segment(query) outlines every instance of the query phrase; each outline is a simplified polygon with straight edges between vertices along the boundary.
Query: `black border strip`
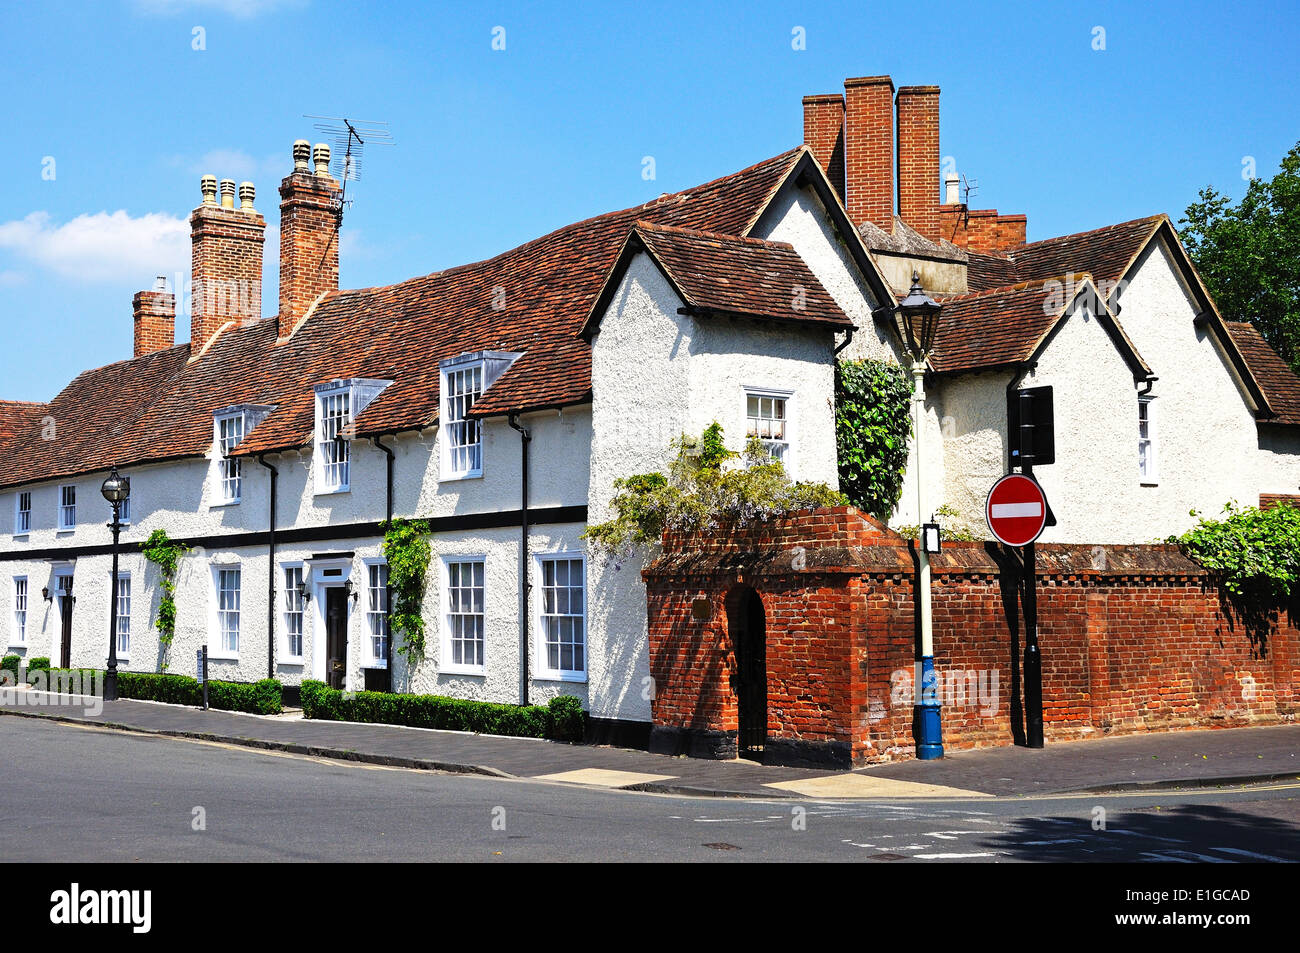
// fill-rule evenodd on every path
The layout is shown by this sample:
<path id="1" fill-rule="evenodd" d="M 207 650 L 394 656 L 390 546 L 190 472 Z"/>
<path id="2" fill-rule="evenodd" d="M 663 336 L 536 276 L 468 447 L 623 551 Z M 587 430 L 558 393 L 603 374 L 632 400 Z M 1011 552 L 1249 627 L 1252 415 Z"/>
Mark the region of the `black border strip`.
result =
<path id="1" fill-rule="evenodd" d="M 276 534 L 276 543 L 296 543 L 351 539 L 383 535 L 378 521 L 279 529 Z M 511 510 L 424 518 L 433 533 L 522 527 L 522 510 Z M 110 544 L 15 550 L 0 552 L 0 563 L 23 560 L 68 559 L 83 556 L 109 555 L 113 551 Z M 215 550 L 267 546 L 272 536 L 268 531 L 258 531 L 177 539 L 177 543 L 187 547 L 199 547 Z M 584 505 L 532 508 L 528 511 L 532 525 L 545 524 L 586 523 L 588 507 Z M 138 549 L 138 542 L 123 541 L 120 551 L 130 552 Z"/>

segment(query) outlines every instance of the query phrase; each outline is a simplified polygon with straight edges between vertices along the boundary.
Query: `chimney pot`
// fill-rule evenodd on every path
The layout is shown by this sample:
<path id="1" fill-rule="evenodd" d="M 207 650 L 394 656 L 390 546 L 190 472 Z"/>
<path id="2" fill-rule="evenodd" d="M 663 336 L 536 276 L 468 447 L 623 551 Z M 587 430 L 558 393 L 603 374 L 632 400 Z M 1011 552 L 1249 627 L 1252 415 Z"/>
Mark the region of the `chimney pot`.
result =
<path id="1" fill-rule="evenodd" d="M 328 176 L 331 153 L 329 145 L 325 143 L 317 143 L 314 148 L 313 155 L 316 176 Z"/>
<path id="2" fill-rule="evenodd" d="M 156 275 L 153 291 L 156 292 L 167 293 L 167 279 L 165 275 Z"/>
<path id="3" fill-rule="evenodd" d="M 245 181 L 240 183 L 239 188 L 239 194 L 241 205 L 241 211 L 254 212 L 255 186 L 251 181 Z"/>
<path id="4" fill-rule="evenodd" d="M 950 205 L 956 205 L 960 203 L 959 177 L 957 173 L 953 172 L 945 173 L 945 204 Z"/>
<path id="5" fill-rule="evenodd" d="M 309 166 L 311 154 L 311 146 L 308 140 L 300 139 L 293 142 L 292 153 L 294 164 L 294 172 L 305 172 L 310 171 Z"/>
<path id="6" fill-rule="evenodd" d="M 222 179 L 220 183 L 221 201 L 221 207 L 228 209 L 233 209 L 236 189 L 234 180 L 230 179 Z"/>
<path id="7" fill-rule="evenodd" d="M 211 175 L 203 175 L 200 184 L 201 192 L 203 197 L 202 204 L 208 206 L 215 206 L 217 203 L 216 199 L 217 189 L 217 180 L 215 176 Z"/>

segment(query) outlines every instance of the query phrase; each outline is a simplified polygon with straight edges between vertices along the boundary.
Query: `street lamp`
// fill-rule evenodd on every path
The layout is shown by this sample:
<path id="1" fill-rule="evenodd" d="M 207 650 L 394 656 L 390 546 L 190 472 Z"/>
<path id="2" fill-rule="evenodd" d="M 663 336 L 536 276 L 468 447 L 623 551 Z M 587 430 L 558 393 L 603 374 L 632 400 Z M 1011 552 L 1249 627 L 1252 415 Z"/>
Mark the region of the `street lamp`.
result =
<path id="1" fill-rule="evenodd" d="M 108 525 L 113 534 L 112 565 L 110 584 L 111 600 L 109 631 L 109 656 L 103 696 L 105 701 L 116 701 L 118 697 L 117 684 L 117 666 L 116 633 L 118 610 L 118 555 L 119 537 L 121 528 L 120 513 L 121 504 L 130 496 L 130 479 L 119 475 L 114 465 L 101 487 L 101 493 L 112 506 L 113 520 Z"/>
<path id="2" fill-rule="evenodd" d="M 914 383 L 915 476 L 918 526 L 925 520 L 923 475 L 925 394 L 924 381 L 927 358 L 932 347 L 942 306 L 925 294 L 921 287 L 918 273 L 914 271 L 909 294 L 894 308 L 898 333 L 913 358 L 912 371 Z M 931 575 L 927 542 L 923 537 L 918 546 L 920 574 L 919 587 L 919 610 L 921 626 L 921 664 L 920 683 L 915 692 L 914 725 L 915 750 L 918 759 L 929 760 L 943 757 L 940 705 L 933 662 L 933 645 Z"/>

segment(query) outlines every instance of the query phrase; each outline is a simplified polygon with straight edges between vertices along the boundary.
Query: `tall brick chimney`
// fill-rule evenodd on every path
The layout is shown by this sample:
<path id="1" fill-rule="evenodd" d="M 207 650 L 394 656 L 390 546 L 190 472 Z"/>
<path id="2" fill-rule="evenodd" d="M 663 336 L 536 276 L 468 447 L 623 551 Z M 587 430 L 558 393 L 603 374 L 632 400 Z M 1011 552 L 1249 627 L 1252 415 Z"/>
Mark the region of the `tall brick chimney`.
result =
<path id="1" fill-rule="evenodd" d="M 857 226 L 869 220 L 887 232 L 892 232 L 894 201 L 893 174 L 894 169 L 893 82 L 888 75 L 845 79 L 845 155 L 846 207 L 851 221 Z"/>
<path id="2" fill-rule="evenodd" d="M 338 289 L 339 267 L 338 236 L 338 202 L 341 197 L 341 186 L 329 173 L 330 148 L 321 142 L 312 149 L 307 140 L 297 140 L 293 146 L 294 170 L 281 182 L 281 225 L 278 335 L 286 338 L 322 293 Z M 314 161 L 315 169 L 309 168 L 309 159 Z"/>
<path id="3" fill-rule="evenodd" d="M 173 347 L 175 334 L 175 297 L 168 291 L 165 276 L 159 276 L 152 290 L 138 292 L 133 296 L 134 356 L 136 357 Z"/>
<path id="4" fill-rule="evenodd" d="M 927 239 L 938 242 L 940 235 L 939 187 L 939 86 L 909 86 L 899 88 L 897 95 L 898 193 L 898 213 L 903 222 Z"/>
<path id="5" fill-rule="evenodd" d="M 240 184 L 241 208 L 235 208 L 235 183 L 228 179 L 221 181 L 221 204 L 217 203 L 217 180 L 211 174 L 201 178 L 202 203 L 191 215 L 192 253 L 191 358 L 195 357 L 223 325 L 232 320 L 240 321 L 261 318 L 261 293 L 265 218 L 253 208 L 254 188 L 250 181 Z"/>
<path id="6" fill-rule="evenodd" d="M 824 171 L 842 202 L 846 199 L 845 180 L 845 149 L 844 136 L 845 114 L 845 100 L 842 94 L 811 95 L 803 97 L 804 143 L 812 152 L 815 159 Z"/>

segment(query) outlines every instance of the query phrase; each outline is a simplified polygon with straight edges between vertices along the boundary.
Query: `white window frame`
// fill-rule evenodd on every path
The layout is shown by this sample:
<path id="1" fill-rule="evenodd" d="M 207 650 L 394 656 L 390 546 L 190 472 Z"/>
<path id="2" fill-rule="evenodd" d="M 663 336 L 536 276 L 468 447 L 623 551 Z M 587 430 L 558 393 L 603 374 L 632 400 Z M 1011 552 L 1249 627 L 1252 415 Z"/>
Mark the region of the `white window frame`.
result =
<path id="1" fill-rule="evenodd" d="M 448 673 L 482 676 L 486 674 L 487 639 L 486 584 L 486 554 L 480 553 L 448 554 L 441 557 L 441 580 L 440 615 L 441 645 L 439 670 Z M 483 574 L 482 599 L 482 610 L 480 614 L 482 629 L 481 636 L 483 659 L 481 664 L 458 663 L 454 661 L 453 640 L 453 614 L 451 608 L 451 564 L 481 566 Z M 463 617 L 476 615 L 470 611 L 456 614 Z"/>
<path id="2" fill-rule="evenodd" d="M 743 385 L 742 412 L 744 438 L 747 444 L 750 436 L 750 425 L 749 402 L 750 398 L 778 400 L 783 402 L 785 411 L 784 422 L 785 438 L 781 440 L 766 439 L 758 435 L 765 445 L 778 443 L 784 445 L 784 453 L 780 460 L 787 475 L 793 477 L 795 470 L 795 446 L 793 421 L 794 391 L 782 389 Z"/>
<path id="3" fill-rule="evenodd" d="M 9 647 L 24 647 L 28 646 L 27 631 L 27 618 L 30 611 L 30 588 L 27 576 L 14 576 L 12 584 L 12 590 L 14 594 L 14 601 L 11 616 L 12 625 L 9 643 Z"/>
<path id="4" fill-rule="evenodd" d="M 281 607 L 284 635 L 282 651 L 278 659 L 279 664 L 304 665 L 305 655 L 306 614 L 307 604 L 296 586 L 290 586 L 290 573 L 296 573 L 298 582 L 306 584 L 307 572 L 303 562 L 298 561 L 280 563 L 281 582 L 284 590 L 284 597 Z M 291 639 L 291 617 L 296 615 L 298 619 L 298 653 L 293 653 Z"/>
<path id="5" fill-rule="evenodd" d="M 483 473 L 483 455 L 482 422 L 476 419 L 468 419 L 464 416 L 482 396 L 485 390 L 486 361 L 479 359 L 447 364 L 441 368 L 439 442 L 441 446 L 441 481 L 481 478 Z M 453 384 L 476 375 L 478 391 L 466 402 L 467 394 L 473 393 L 473 388 L 453 390 Z M 464 466 L 458 465 L 461 460 L 477 462 L 477 466 L 471 465 Z M 465 439 L 471 432 L 474 440 Z"/>
<path id="6" fill-rule="evenodd" d="M 32 515 L 31 504 L 31 490 L 15 492 L 14 523 L 14 536 L 27 536 L 31 530 Z M 26 509 L 22 506 L 25 497 L 27 505 Z"/>
<path id="7" fill-rule="evenodd" d="M 313 448 L 315 493 L 319 495 L 349 492 L 351 469 L 351 441 L 337 436 L 337 432 L 350 424 L 355 416 L 355 398 L 354 389 L 348 382 L 317 390 L 315 398 L 315 422 Z M 326 438 L 327 422 L 326 412 L 332 401 L 341 398 L 346 402 L 345 410 L 333 437 Z M 336 447 L 338 459 L 327 460 L 327 451 L 330 446 Z M 331 466 L 335 468 L 334 473 L 343 475 L 341 480 L 330 479 Z"/>
<path id="8" fill-rule="evenodd" d="M 59 531 L 71 531 L 75 529 L 77 524 L 76 515 L 76 484 L 63 484 L 58 487 L 57 503 L 58 507 L 57 527 Z M 65 490 L 72 490 L 72 504 L 65 503 L 66 495 Z M 71 521 L 66 520 L 70 514 Z"/>
<path id="9" fill-rule="evenodd" d="M 392 653 L 392 635 L 388 615 L 388 601 L 391 595 L 391 590 L 387 584 L 387 576 L 388 564 L 384 558 L 371 558 L 363 560 L 360 601 L 363 605 L 363 625 L 362 668 L 386 669 Z M 380 659 L 373 652 L 374 626 L 376 620 L 383 627 L 386 644 L 386 657 Z M 380 605 L 376 607 L 374 603 L 375 594 L 370 584 L 370 578 L 372 570 L 380 567 L 384 570 L 383 576 L 385 584 L 379 596 Z"/>
<path id="10" fill-rule="evenodd" d="M 533 611 L 534 639 L 536 656 L 535 677 L 542 680 L 587 682 L 590 665 L 590 636 L 588 612 L 588 597 L 589 589 L 586 554 L 580 551 L 538 552 L 534 557 L 534 568 L 536 579 L 533 591 L 536 595 Z M 583 632 L 583 669 L 566 670 L 553 668 L 549 665 L 548 645 L 545 621 L 549 615 L 545 610 L 546 593 L 545 578 L 545 563 L 555 561 L 572 561 L 580 561 L 583 581 L 583 594 L 581 615 Z M 563 615 L 573 616 L 571 611 Z"/>
<path id="11" fill-rule="evenodd" d="M 1154 411 L 1155 397 L 1150 395 L 1138 397 L 1139 410 L 1138 415 L 1139 443 L 1139 483 L 1144 486 L 1157 486 L 1159 482 L 1159 455 L 1157 422 Z M 1143 467 L 1143 450 L 1144 446 L 1146 450 L 1146 465 Z M 1146 428 L 1146 436 L 1141 435 L 1144 423 Z"/>
<path id="12" fill-rule="evenodd" d="M 128 489 L 128 494 L 121 502 L 119 508 L 119 522 L 124 525 L 129 525 L 131 522 L 131 494 Z"/>
<path id="13" fill-rule="evenodd" d="M 117 618 L 112 621 L 112 628 L 117 644 L 117 660 L 122 661 L 129 661 L 130 655 L 131 629 L 131 600 L 132 592 L 130 572 L 119 572 L 117 577 L 118 595 L 117 607 L 118 611 Z M 126 647 L 123 649 L 121 625 L 124 618 L 126 623 Z M 122 583 L 126 583 L 125 612 L 123 608 Z M 112 608 L 112 603 L 110 598 L 110 613 Z"/>
<path id="14" fill-rule="evenodd" d="M 242 498 L 242 458 L 228 456 L 229 452 L 247 436 L 248 430 L 246 414 L 242 411 L 216 414 L 213 419 L 215 452 L 217 460 L 215 506 L 238 505 Z M 238 421 L 238 437 L 230 441 L 229 431 L 223 435 L 223 426 L 230 425 Z"/>
<path id="15" fill-rule="evenodd" d="M 211 564 L 212 584 L 209 636 L 209 658 L 215 660 L 238 661 L 243 611 L 242 598 L 243 578 L 241 562 L 215 562 Z M 223 610 L 221 605 L 222 585 L 222 573 L 232 571 L 238 573 L 238 585 L 235 608 Z M 225 646 L 222 612 L 235 612 L 235 647 L 232 652 Z"/>

